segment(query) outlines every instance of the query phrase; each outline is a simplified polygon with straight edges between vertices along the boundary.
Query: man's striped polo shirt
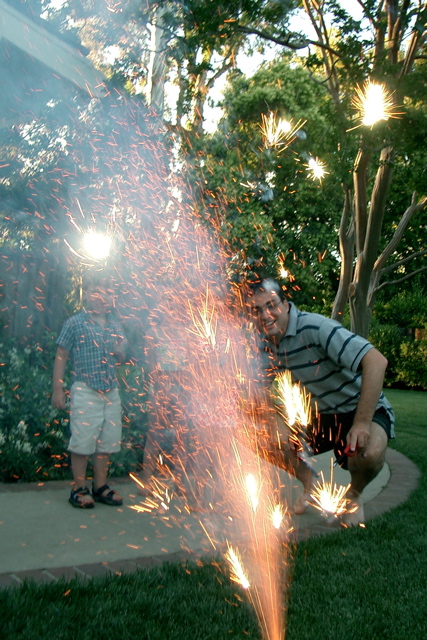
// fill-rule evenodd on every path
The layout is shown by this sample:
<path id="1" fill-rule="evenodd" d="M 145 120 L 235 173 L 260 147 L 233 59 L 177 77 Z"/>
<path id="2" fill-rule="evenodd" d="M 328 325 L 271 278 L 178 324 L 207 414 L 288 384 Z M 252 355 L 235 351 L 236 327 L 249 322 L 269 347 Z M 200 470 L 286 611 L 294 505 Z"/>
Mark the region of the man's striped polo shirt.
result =
<path id="1" fill-rule="evenodd" d="M 293 303 L 289 303 L 289 319 L 286 333 L 277 348 L 266 339 L 262 342 L 261 349 L 262 365 L 268 376 L 272 377 L 284 370 L 290 370 L 294 382 L 299 381 L 312 396 L 312 403 L 321 414 L 346 413 L 356 409 L 360 394 L 362 370 L 359 366 L 363 356 L 374 346 L 365 339 L 345 329 L 340 323 L 318 314 L 300 311 Z M 391 434 L 394 438 L 394 413 L 390 404 L 382 392 L 377 406 L 385 409 L 391 420 Z"/>

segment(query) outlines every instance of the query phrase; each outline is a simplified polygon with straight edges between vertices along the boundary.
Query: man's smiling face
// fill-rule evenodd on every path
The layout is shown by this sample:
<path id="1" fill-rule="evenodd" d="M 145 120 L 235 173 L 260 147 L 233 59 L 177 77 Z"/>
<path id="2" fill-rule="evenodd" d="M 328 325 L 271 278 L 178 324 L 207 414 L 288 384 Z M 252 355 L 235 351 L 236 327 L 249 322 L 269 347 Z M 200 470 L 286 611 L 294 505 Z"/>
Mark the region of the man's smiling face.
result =
<path id="1" fill-rule="evenodd" d="M 289 305 L 287 301 L 281 301 L 279 296 L 275 291 L 259 290 L 254 293 L 251 302 L 252 312 L 256 321 L 258 329 L 266 335 L 267 339 L 273 342 L 279 342 L 286 332 L 288 321 L 288 317 Z"/>

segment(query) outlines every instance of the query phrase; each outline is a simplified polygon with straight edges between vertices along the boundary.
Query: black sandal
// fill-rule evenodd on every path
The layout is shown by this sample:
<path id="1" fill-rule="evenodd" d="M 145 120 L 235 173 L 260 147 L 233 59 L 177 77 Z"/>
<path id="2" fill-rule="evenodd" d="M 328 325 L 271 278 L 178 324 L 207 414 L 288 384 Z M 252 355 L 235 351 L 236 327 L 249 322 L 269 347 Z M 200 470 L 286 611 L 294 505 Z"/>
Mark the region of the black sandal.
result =
<path id="1" fill-rule="evenodd" d="M 105 504 L 113 506 L 119 506 L 123 504 L 123 499 L 115 500 L 113 496 L 118 494 L 118 492 L 112 489 L 106 484 L 96 490 L 92 484 L 92 495 L 95 501 Z M 106 490 L 109 490 L 107 494 L 103 495 Z"/>
<path id="2" fill-rule="evenodd" d="M 78 508 L 89 509 L 94 507 L 94 502 L 86 502 L 79 499 L 83 496 L 90 495 L 90 490 L 86 487 L 81 487 L 71 491 L 69 501 L 72 506 Z"/>

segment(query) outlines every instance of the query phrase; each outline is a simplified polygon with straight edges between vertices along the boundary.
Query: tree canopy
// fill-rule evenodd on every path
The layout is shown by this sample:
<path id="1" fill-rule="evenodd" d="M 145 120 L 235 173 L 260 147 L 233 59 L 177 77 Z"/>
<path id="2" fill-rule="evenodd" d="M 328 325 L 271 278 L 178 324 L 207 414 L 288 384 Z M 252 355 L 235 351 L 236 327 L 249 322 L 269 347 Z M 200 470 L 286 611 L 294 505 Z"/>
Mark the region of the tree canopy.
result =
<path id="1" fill-rule="evenodd" d="M 232 278 L 255 268 L 289 275 L 282 281 L 302 303 L 329 310 L 335 297 L 333 315 L 341 319 L 350 300 L 353 328 L 366 335 L 376 295 L 388 287 L 387 282 L 402 283 L 425 268 L 425 211 L 426 63 L 426 6 L 423 2 L 390 0 L 359 2 L 360 18 L 351 17 L 344 3 L 333 0 L 276 1 L 250 0 L 224 3 L 218 0 L 129 2 L 112 6 L 87 0 L 72 0 L 56 11 L 49 2 L 22 0 L 20 7 L 42 17 L 54 29 L 82 44 L 92 61 L 106 74 L 106 86 L 113 97 L 131 95 L 132 111 L 141 110 L 135 136 L 163 136 L 168 142 L 181 177 L 191 190 L 194 207 L 220 229 L 228 244 Z M 115 129 L 116 118 L 100 122 L 109 108 L 91 103 L 80 104 L 76 97 L 56 89 L 53 96 L 44 90 L 42 116 L 35 112 L 18 127 L 2 131 L 5 159 L 1 181 L 3 238 L 22 241 L 42 235 L 56 238 L 67 216 L 67 198 L 77 190 L 99 217 L 116 209 L 122 196 L 111 185 L 134 184 L 137 177 L 131 162 L 123 157 L 115 167 L 102 153 L 99 136 L 119 144 L 125 128 Z M 229 87 L 223 100 L 224 116 L 215 135 L 203 132 L 203 113 L 211 88 L 223 73 L 228 73 Z M 381 84 L 390 101 L 389 113 L 371 125 L 361 123 L 361 103 L 367 82 Z M 238 69 L 238 53 L 273 42 L 281 53 L 250 77 Z M 266 144 L 261 125 L 270 119 L 290 119 L 296 130 L 284 144 Z M 291 30 L 290 16 L 299 6 L 311 24 L 311 36 Z M 310 160 L 320 158 L 327 171 L 321 180 L 310 179 Z M 126 221 L 138 205 L 132 196 L 122 208 Z M 171 85 L 176 84 L 175 103 L 170 107 Z M 111 198 L 101 197 L 99 190 L 108 188 Z M 131 171 L 131 182 L 120 175 L 122 171 Z M 153 125 L 146 131 L 148 113 Z"/>

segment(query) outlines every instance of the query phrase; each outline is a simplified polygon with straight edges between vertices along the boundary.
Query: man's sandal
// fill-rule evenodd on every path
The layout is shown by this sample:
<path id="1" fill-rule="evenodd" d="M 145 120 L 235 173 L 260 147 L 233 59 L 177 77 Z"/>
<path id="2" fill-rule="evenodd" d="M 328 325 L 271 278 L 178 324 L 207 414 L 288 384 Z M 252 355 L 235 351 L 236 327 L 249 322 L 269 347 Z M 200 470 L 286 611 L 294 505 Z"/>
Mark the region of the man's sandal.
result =
<path id="1" fill-rule="evenodd" d="M 71 491 L 69 501 L 72 506 L 78 508 L 89 509 L 94 507 L 94 501 L 85 501 L 81 499 L 83 496 L 90 495 L 90 490 L 86 487 L 81 487 Z"/>
<path id="2" fill-rule="evenodd" d="M 119 506 L 123 504 L 123 499 L 114 499 L 114 495 L 118 495 L 118 492 L 112 489 L 106 484 L 96 490 L 92 484 L 92 495 L 95 501 L 105 504 L 113 506 Z M 102 495 L 107 491 L 109 492 L 105 495 Z"/>

